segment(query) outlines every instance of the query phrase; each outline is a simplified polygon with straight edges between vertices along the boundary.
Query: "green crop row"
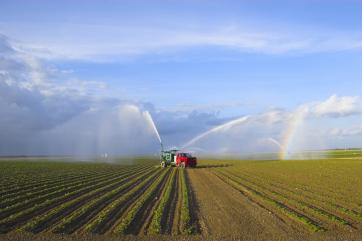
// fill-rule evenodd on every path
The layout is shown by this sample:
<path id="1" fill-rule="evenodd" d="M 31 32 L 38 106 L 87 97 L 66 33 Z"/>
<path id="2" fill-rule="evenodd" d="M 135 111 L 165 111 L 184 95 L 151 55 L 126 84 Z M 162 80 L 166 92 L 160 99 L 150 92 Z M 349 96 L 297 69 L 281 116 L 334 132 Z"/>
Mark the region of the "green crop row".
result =
<path id="1" fill-rule="evenodd" d="M 117 185 L 118 182 L 123 180 L 125 176 L 121 176 L 119 177 L 113 178 L 109 180 L 104 180 L 100 182 L 95 182 L 98 184 L 92 185 L 94 186 L 89 185 L 81 189 L 72 191 L 73 192 L 66 193 L 62 196 L 57 197 L 53 199 L 45 200 L 44 199 L 42 203 L 36 203 L 31 206 L 31 207 L 11 215 L 6 218 L 1 220 L 0 222 L 0 226 L 12 222 L 16 222 L 17 219 L 25 216 L 37 211 L 37 210 L 45 208 L 55 204 L 56 205 L 64 200 L 66 200 L 71 197 L 79 194 L 81 195 L 92 190 L 97 188 L 101 188 L 105 189 Z M 47 211 L 46 209 L 44 212 Z"/>
<path id="2" fill-rule="evenodd" d="M 97 188 L 99 189 L 95 189 L 90 192 L 64 203 L 63 203 L 59 206 L 53 209 L 52 209 L 45 214 L 39 216 L 33 219 L 25 225 L 18 230 L 23 230 L 32 231 L 36 229 L 36 228 L 50 220 L 55 217 L 59 217 L 59 213 L 60 215 L 64 209 L 65 210 L 96 195 L 102 190 L 105 188 Z M 123 185 L 117 188 L 110 192 L 116 192 L 125 188 L 131 185 L 136 181 L 145 176 L 149 174 L 149 172 L 144 171 L 146 170 L 142 170 L 138 172 L 127 178 L 132 178 L 130 181 Z M 127 179 L 125 178 L 120 182 L 122 182 Z"/>
<path id="3" fill-rule="evenodd" d="M 43 195 L 48 195 L 48 194 L 61 189 L 64 187 L 71 187 L 79 184 L 81 185 L 86 183 L 86 182 L 95 180 L 97 178 L 107 177 L 108 178 L 112 176 L 118 175 L 118 173 L 114 173 L 110 174 L 104 173 L 105 174 L 98 175 L 82 176 L 75 180 L 66 180 L 61 183 L 58 185 L 53 185 L 41 188 L 41 190 L 35 191 L 28 191 L 23 195 L 22 195 L 18 192 L 15 197 L 10 197 L 6 198 L 6 197 L 1 200 L 0 205 L 1 208 L 7 207 L 10 205 L 12 206 L 19 202 L 26 200 L 28 200 L 34 197 L 38 198 L 42 196 Z"/>
<path id="4" fill-rule="evenodd" d="M 242 174 L 247 177 L 247 179 L 243 178 L 246 181 L 255 185 L 260 185 L 260 182 L 264 183 L 264 185 L 268 185 L 273 189 L 277 189 L 279 192 L 271 191 L 273 194 L 277 195 L 286 200 L 291 200 L 297 202 L 304 207 L 309 209 L 313 209 L 311 211 L 317 214 L 324 216 L 333 221 L 345 225 L 350 225 L 347 221 L 333 214 L 331 214 L 311 205 L 302 200 L 307 200 L 312 203 L 314 203 L 319 206 L 326 206 L 339 211 L 350 216 L 353 216 L 358 218 L 362 218 L 361 214 L 355 211 L 348 208 L 342 207 L 341 205 L 337 204 L 337 200 L 331 198 L 325 199 L 327 198 L 321 198 L 318 193 L 313 193 L 306 191 L 302 188 L 297 188 L 298 192 L 292 189 L 286 187 L 280 183 L 276 182 L 277 183 L 263 182 L 261 178 L 258 179 L 257 183 L 251 181 L 248 179 L 254 179 L 256 178 L 249 175 Z M 291 199 L 292 196 L 296 200 Z M 312 196 L 309 195 L 312 194 Z M 333 202 L 330 201 L 333 200 Z"/>
<path id="5" fill-rule="evenodd" d="M 3 198 L 7 198 L 7 196 L 17 196 L 24 193 L 30 192 L 51 186 L 55 184 L 62 183 L 69 180 L 76 180 L 84 176 L 91 176 L 105 174 L 118 173 L 123 171 L 129 169 L 129 166 L 123 165 L 118 165 L 94 163 L 62 163 L 48 162 L 44 163 L 38 162 L 28 162 L 24 163 L 15 161 L 9 163 L 2 161 L 0 164 L 0 177 L 11 176 L 13 180 L 8 183 L 1 181 L 0 187 L 3 191 L 0 194 Z M 144 165 L 133 165 L 136 166 L 151 167 L 152 163 L 144 163 Z M 12 168 L 7 168 L 8 165 Z"/>
<path id="6" fill-rule="evenodd" d="M 0 209 L 1 217 L 6 217 L 4 216 L 10 214 L 13 212 L 22 208 L 26 208 L 32 205 L 36 205 L 40 203 L 44 202 L 44 200 L 49 201 L 60 196 L 61 197 L 70 193 L 81 190 L 86 189 L 93 185 L 103 181 L 108 181 L 117 180 L 128 174 L 133 171 L 126 172 L 122 174 L 124 175 L 119 176 L 119 174 L 115 175 L 110 175 L 112 176 L 116 176 L 109 179 L 109 176 L 104 177 L 97 179 L 92 179 L 92 180 L 88 182 L 80 183 L 73 185 L 69 187 L 64 187 L 47 194 L 33 198 L 34 199 L 25 200 L 22 202 L 20 202 L 2 209 Z"/>
<path id="7" fill-rule="evenodd" d="M 266 203 L 276 208 L 281 212 L 290 218 L 305 225 L 313 232 L 324 231 L 325 229 L 319 225 L 309 218 L 299 213 L 279 202 L 273 199 L 266 196 L 255 190 L 240 183 L 233 178 L 226 174 L 219 171 L 213 173 L 216 175 L 222 180 L 229 184 L 236 189 L 247 195 L 253 199 L 258 202 Z"/>
<path id="8" fill-rule="evenodd" d="M 336 222 L 343 225 L 349 225 L 349 223 L 345 220 L 333 214 L 326 212 L 326 211 L 319 208 L 311 205 L 303 201 L 296 199 L 296 197 L 292 198 L 290 195 L 288 196 L 279 192 L 273 190 L 269 190 L 266 187 L 252 181 L 246 179 L 239 176 L 237 176 L 229 171 L 224 171 L 227 173 L 231 175 L 232 175 L 238 179 L 243 182 L 247 182 L 250 187 L 251 184 L 255 190 L 261 191 L 257 189 L 261 189 L 264 195 L 268 195 L 264 192 L 268 192 L 269 194 L 274 196 L 295 207 L 304 212 L 307 212 L 317 217 L 318 218 L 320 218 L 320 216 L 324 217 L 331 221 Z"/>
<path id="9" fill-rule="evenodd" d="M 273 181 L 277 181 L 287 185 L 297 187 L 301 189 L 307 189 L 315 193 L 320 194 L 328 199 L 338 200 L 338 202 L 342 202 L 349 207 L 353 205 L 356 209 L 362 211 L 362 209 L 360 205 L 362 197 L 362 192 L 355 192 L 361 187 L 362 163 L 358 160 L 326 159 L 328 160 L 311 160 L 289 161 L 279 161 L 251 162 L 247 161 L 242 163 L 242 165 L 235 162 L 231 169 L 237 169 L 243 171 L 247 170 L 254 176 L 256 176 Z"/>
<path id="10" fill-rule="evenodd" d="M 170 200 L 170 196 L 175 181 L 175 175 L 178 169 L 174 168 L 166 185 L 166 189 L 163 195 L 162 196 L 160 201 L 158 205 L 154 211 L 151 223 L 149 228 L 148 231 L 150 234 L 160 234 L 161 232 L 161 223 L 163 215 L 168 211 L 164 209 L 166 205 Z"/>
<path id="11" fill-rule="evenodd" d="M 192 232 L 191 223 L 190 209 L 189 204 L 189 200 L 188 189 L 185 176 L 185 172 L 187 172 L 183 169 L 180 169 L 180 179 L 182 196 L 181 215 L 181 233 L 186 234 L 191 234 Z"/>
<path id="12" fill-rule="evenodd" d="M 131 170 L 128 168 L 123 167 L 125 168 L 120 168 L 116 170 L 107 171 L 100 171 L 97 173 L 93 173 L 93 172 L 86 175 L 85 175 L 81 172 L 78 173 L 78 174 L 71 178 L 67 178 L 61 177 L 60 180 L 54 181 L 50 183 L 46 183 L 40 186 L 32 188 L 31 186 L 26 188 L 24 187 L 18 190 L 20 191 L 6 195 L 2 195 L 3 199 L 3 200 L 7 198 L 18 197 L 21 195 L 25 194 L 32 194 L 38 190 L 42 191 L 49 188 L 53 188 L 54 186 L 63 185 L 67 183 L 78 182 L 78 181 L 87 180 L 97 177 L 106 176 L 116 175 L 125 171 Z M 134 168 L 139 168 L 139 166 L 135 166 Z"/>
<path id="13" fill-rule="evenodd" d="M 122 219 L 120 223 L 116 226 L 113 232 L 117 234 L 124 234 L 131 223 L 133 219 L 134 219 L 138 212 L 145 203 L 151 198 L 153 193 L 157 190 L 157 188 L 168 172 L 169 169 L 166 169 L 151 185 L 135 203 Z"/>
<path id="14" fill-rule="evenodd" d="M 158 171 L 153 171 L 153 173 L 147 177 L 140 183 L 135 187 L 125 194 L 120 197 L 109 204 L 100 212 L 97 215 L 91 222 L 86 225 L 84 229 L 87 231 L 91 231 L 91 232 L 95 230 L 97 226 L 101 225 L 106 219 L 115 210 L 127 200 L 129 199 L 135 194 L 140 191 L 143 187 L 147 185 L 147 183 L 151 180 L 161 172 L 161 170 L 156 170 Z"/>
<path id="15" fill-rule="evenodd" d="M 316 199 L 325 204 L 329 204 L 332 207 L 336 208 L 342 212 L 348 214 L 345 210 L 350 210 L 352 215 L 359 218 L 358 212 L 354 211 L 350 208 L 343 207 L 344 205 L 352 207 L 358 208 L 359 205 L 354 203 L 351 198 L 342 194 L 338 195 L 337 194 L 336 190 L 328 190 L 325 188 L 319 188 L 322 186 L 317 186 L 313 188 L 312 182 L 309 182 L 308 185 L 303 184 L 299 183 L 295 183 L 291 184 L 289 181 L 288 186 L 279 180 L 274 178 L 268 182 L 269 185 L 279 187 L 287 190 L 290 192 L 296 193 L 295 189 L 298 190 L 299 194 L 302 192 L 304 197 L 308 197 L 312 200 Z M 246 175 L 251 178 L 256 178 L 263 179 L 263 178 L 251 173 L 247 173 L 243 172 L 243 175 Z M 296 187 L 292 189 L 290 187 Z M 352 213 L 356 214 L 358 215 L 353 215 Z"/>
<path id="16" fill-rule="evenodd" d="M 39 172 L 33 175 L 37 177 L 36 181 L 31 178 L 23 178 L 16 173 L 12 173 L 14 177 L 21 182 L 18 186 L 15 182 L 7 185 L 3 183 L 3 190 L 0 194 L 3 198 L 7 198 L 13 196 L 17 196 L 20 194 L 25 193 L 46 187 L 51 186 L 55 184 L 62 183 L 66 180 L 73 181 L 78 179 L 83 176 L 92 176 L 98 174 L 117 173 L 113 171 L 106 171 L 92 172 L 90 173 L 78 170 L 71 174 L 66 174 L 62 172 L 54 176 L 50 176 L 54 173 L 47 173 L 47 177 L 46 180 L 38 180 Z"/>
<path id="17" fill-rule="evenodd" d="M 78 221 L 81 216 L 88 211 L 91 210 L 95 209 L 96 206 L 106 202 L 111 199 L 121 191 L 124 190 L 129 187 L 136 182 L 151 172 L 147 172 L 146 174 L 138 173 L 137 174 L 136 178 L 134 178 L 128 181 L 124 184 L 119 186 L 111 191 L 104 194 L 96 198 L 89 201 L 89 202 L 82 206 L 70 215 L 67 217 L 63 218 L 60 224 L 56 226 L 53 230 L 55 232 L 63 232 L 66 228 L 68 226 L 72 226 L 73 223 Z"/>

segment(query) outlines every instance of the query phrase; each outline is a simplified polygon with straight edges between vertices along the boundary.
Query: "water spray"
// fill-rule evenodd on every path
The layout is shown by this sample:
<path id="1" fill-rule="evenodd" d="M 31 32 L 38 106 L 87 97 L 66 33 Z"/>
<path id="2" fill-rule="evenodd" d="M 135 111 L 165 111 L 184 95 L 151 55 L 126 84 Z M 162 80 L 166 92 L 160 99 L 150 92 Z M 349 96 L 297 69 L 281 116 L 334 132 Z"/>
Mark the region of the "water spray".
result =
<path id="1" fill-rule="evenodd" d="M 273 138 L 269 137 L 271 138 L 267 138 L 267 141 L 271 142 L 277 146 L 278 146 L 280 151 L 282 151 L 283 148 L 281 144 L 279 143 L 281 142 L 279 142 Z"/>
<path id="2" fill-rule="evenodd" d="M 151 127 L 153 131 L 157 137 L 160 143 L 161 149 L 162 152 L 164 150 L 161 138 L 158 131 L 156 126 L 150 113 L 148 112 L 150 111 L 147 111 L 143 112 L 143 113 L 147 121 Z"/>
<path id="3" fill-rule="evenodd" d="M 192 139 L 183 146 L 183 148 L 184 148 L 193 144 L 207 136 L 212 133 L 220 131 L 225 131 L 236 125 L 243 123 L 249 119 L 249 116 L 245 116 L 240 118 L 239 118 L 225 123 L 221 125 L 215 127 L 199 135 Z"/>

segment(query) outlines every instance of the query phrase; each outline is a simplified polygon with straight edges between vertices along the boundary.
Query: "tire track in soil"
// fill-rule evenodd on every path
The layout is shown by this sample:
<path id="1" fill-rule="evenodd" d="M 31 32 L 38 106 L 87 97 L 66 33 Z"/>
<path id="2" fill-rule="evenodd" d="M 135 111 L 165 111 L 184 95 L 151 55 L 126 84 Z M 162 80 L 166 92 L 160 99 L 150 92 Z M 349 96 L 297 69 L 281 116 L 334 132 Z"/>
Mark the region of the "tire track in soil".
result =
<path id="1" fill-rule="evenodd" d="M 179 191 L 178 193 L 179 185 L 179 169 L 177 168 L 174 181 L 170 199 L 169 200 L 165 207 L 165 211 L 163 214 L 161 221 L 161 234 L 167 234 L 169 235 L 174 234 L 178 234 L 179 218 L 178 212 L 177 205 L 179 201 Z"/>
<path id="2" fill-rule="evenodd" d="M 166 185 L 169 179 L 172 172 L 173 171 L 170 167 L 167 174 L 166 174 L 158 185 L 156 189 L 142 207 L 138 211 L 134 218 L 127 229 L 126 228 L 125 234 L 131 234 L 135 235 L 146 234 L 148 228 L 153 217 L 152 212 L 156 207 L 159 202 L 160 198 L 164 193 L 165 189 L 165 185 Z"/>
<path id="3" fill-rule="evenodd" d="M 25 224 L 26 222 L 30 220 L 35 216 L 41 215 L 46 212 L 52 209 L 53 208 L 58 206 L 65 202 L 72 200 L 81 196 L 85 194 L 91 190 L 92 189 L 94 189 L 94 187 L 90 187 L 81 191 L 70 196 L 65 197 L 53 203 L 39 209 L 34 210 L 31 212 L 12 221 L 7 222 L 0 225 L 0 233 L 6 233 L 11 231 L 20 226 Z M 104 193 L 109 191 L 116 187 L 118 184 L 117 180 L 113 180 L 102 185 L 105 186 L 111 183 L 111 186 L 100 192 Z M 102 186 L 100 186 L 96 188 L 102 188 Z M 120 180 L 123 177 L 119 177 Z"/>
<path id="4" fill-rule="evenodd" d="M 84 198 L 80 200 L 75 204 L 68 208 L 61 210 L 61 212 L 54 217 L 48 220 L 41 225 L 40 225 L 31 232 L 35 233 L 39 233 L 50 228 L 60 222 L 61 222 L 61 219 L 72 213 L 74 211 L 81 207 L 89 200 L 105 194 L 113 189 L 113 185 L 112 188 L 108 189 L 103 192 L 98 192 L 90 196 Z M 138 180 L 130 186 L 116 193 L 114 197 L 106 202 L 102 203 L 102 208 L 106 205 L 107 205 L 116 198 L 130 190 L 140 182 L 143 180 Z M 128 177 L 124 180 L 117 184 L 117 186 L 120 186 L 124 184 L 132 179 L 134 179 L 136 175 L 143 174 L 143 175 L 148 173 L 143 170 L 142 171 L 144 172 L 140 173 L 135 173 Z M 78 223 L 74 226 L 77 226 L 73 228 L 79 228 L 80 226 L 85 224 L 84 221 L 92 218 L 92 216 L 90 216 L 84 217 L 87 215 L 85 214 L 81 216 L 83 218 L 78 218 Z M 71 231 L 71 227 L 70 229 L 63 232 L 68 234 L 74 232 L 75 230 Z M 97 208 L 92 210 L 92 213 L 96 213 L 97 209 L 99 212 L 100 207 L 98 205 Z"/>
<path id="5" fill-rule="evenodd" d="M 93 233 L 98 234 L 104 234 L 111 233 L 113 229 L 117 224 L 118 222 L 126 212 L 129 208 L 144 192 L 161 174 L 163 172 L 159 172 L 158 174 L 153 177 L 142 187 L 136 192 L 127 200 L 118 207 L 111 213 L 106 217 L 104 221 L 103 221 L 95 227 Z"/>

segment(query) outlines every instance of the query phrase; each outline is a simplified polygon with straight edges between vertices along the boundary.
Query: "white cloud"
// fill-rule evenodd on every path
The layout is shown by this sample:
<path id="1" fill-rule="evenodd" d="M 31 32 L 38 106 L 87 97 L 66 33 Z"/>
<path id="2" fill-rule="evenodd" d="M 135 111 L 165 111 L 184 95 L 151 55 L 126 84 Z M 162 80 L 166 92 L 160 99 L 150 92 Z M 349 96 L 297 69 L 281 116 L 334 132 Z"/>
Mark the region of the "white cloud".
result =
<path id="1" fill-rule="evenodd" d="M 111 61 L 127 59 L 142 55 L 151 54 L 161 55 L 191 48 L 204 47 L 219 47 L 240 52 L 271 54 L 308 53 L 354 50 L 361 50 L 362 34 L 358 32 L 339 32 L 302 26 L 290 26 L 282 28 L 275 26 L 264 27 L 239 25 L 234 23 L 212 23 L 186 24 L 182 26 L 172 22 L 168 24 L 152 24 L 144 22 L 124 25 L 111 23 L 97 24 L 65 24 L 60 33 L 55 29 L 47 29 L 47 35 L 43 36 L 42 31 L 34 31 L 40 35 L 31 34 L 28 38 L 27 42 L 19 43 L 18 47 L 44 58 L 77 59 L 91 61 Z M 23 33 L 15 33 L 14 38 L 25 39 Z M 20 27 L 13 26 L 12 30 Z"/>
<path id="2" fill-rule="evenodd" d="M 100 83 L 74 80 L 59 83 L 53 80 L 61 73 L 44 65 L 37 59 L 13 48 L 6 37 L 0 35 L 0 96 L 0 155 L 99 155 L 106 152 L 113 155 L 142 153 L 156 150 L 157 140 L 154 139 L 152 130 L 144 118 L 142 108 L 135 103 L 91 95 L 93 88 L 102 89 L 106 87 Z"/>
<path id="3" fill-rule="evenodd" d="M 333 128 L 328 131 L 328 134 L 334 137 L 341 137 L 358 136 L 362 136 L 362 125 L 360 126 L 355 126 L 348 128 Z"/>
<path id="4" fill-rule="evenodd" d="M 323 102 L 317 103 L 311 106 L 310 108 L 310 112 L 318 116 L 341 117 L 358 114 L 362 114 L 362 106 L 359 100 L 359 96 L 341 96 L 333 95 Z"/>

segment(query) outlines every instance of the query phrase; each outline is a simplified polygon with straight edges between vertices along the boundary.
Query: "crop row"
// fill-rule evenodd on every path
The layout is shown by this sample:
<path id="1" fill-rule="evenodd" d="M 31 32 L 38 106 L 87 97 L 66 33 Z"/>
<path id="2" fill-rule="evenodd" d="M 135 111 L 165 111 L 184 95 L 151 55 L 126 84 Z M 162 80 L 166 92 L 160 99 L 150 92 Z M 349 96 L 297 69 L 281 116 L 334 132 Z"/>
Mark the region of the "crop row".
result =
<path id="1" fill-rule="evenodd" d="M 126 175 L 130 175 L 135 170 L 131 170 L 123 173 L 122 175 L 118 174 L 114 175 L 114 174 L 98 178 L 94 178 L 86 182 L 77 183 L 73 185 L 62 187 L 58 189 L 53 191 L 54 192 L 43 194 L 45 195 L 35 196 L 34 198 L 26 199 L 21 202 L 15 203 L 14 204 L 1 209 L 0 210 L 0 218 L 3 218 L 12 214 L 15 212 L 20 211 L 27 208 L 40 203 L 40 204 L 45 201 L 49 201 L 58 197 L 61 197 L 80 190 L 86 189 L 92 186 L 92 185 L 96 185 L 103 182 L 109 182 L 113 180 L 117 180 L 124 177 Z"/>
<path id="2" fill-rule="evenodd" d="M 112 227 L 117 220 L 120 215 L 131 205 L 133 201 L 143 194 L 146 188 L 154 182 L 155 178 L 157 178 L 161 172 L 161 170 L 157 170 L 147 177 L 143 179 L 140 183 L 128 192 L 118 198 L 109 204 L 100 212 L 85 226 L 84 230 L 89 232 L 98 233 L 103 233 Z M 163 174 L 165 173 L 163 170 Z"/>
<path id="3" fill-rule="evenodd" d="M 292 208 L 272 198 L 271 198 L 256 190 L 239 182 L 236 178 L 226 174 L 220 171 L 215 171 L 214 174 L 240 192 L 251 200 L 257 203 L 261 206 L 266 208 L 273 213 L 277 215 L 278 212 L 280 212 L 291 219 L 304 225 L 312 231 L 316 232 L 326 230 L 323 226 L 315 220 Z"/>
<path id="4" fill-rule="evenodd" d="M 350 207 L 351 203 L 346 208 L 345 204 L 340 204 L 340 200 L 336 200 L 325 196 L 316 192 L 308 191 L 301 187 L 295 188 L 291 188 L 284 184 L 275 181 L 271 182 L 266 182 L 262 179 L 248 174 L 243 173 L 243 175 L 239 175 L 239 177 L 245 176 L 248 181 L 254 180 L 253 184 L 261 183 L 271 189 L 278 191 L 273 193 L 283 198 L 293 198 L 298 200 L 302 206 L 306 206 L 313 209 L 312 204 L 318 206 L 315 210 L 317 213 L 319 208 L 328 210 L 330 212 L 336 212 L 350 220 L 357 222 L 362 220 L 362 214 Z M 333 221 L 346 225 L 350 225 L 349 221 L 345 220 L 335 215 L 326 213 L 322 211 L 320 214 L 327 217 Z M 357 219 L 358 221 L 354 220 Z"/>
<path id="5" fill-rule="evenodd" d="M 191 234 L 192 232 L 191 223 L 191 219 L 189 201 L 189 191 L 187 186 L 185 174 L 185 170 L 183 169 L 181 169 L 181 178 L 180 185 L 181 183 L 182 201 L 181 212 L 180 216 L 181 222 L 181 233 L 186 234 Z"/>
<path id="6" fill-rule="evenodd" d="M 303 197 L 299 196 L 291 195 L 287 195 L 279 191 L 276 191 L 275 188 L 271 190 L 264 185 L 257 183 L 251 181 L 240 176 L 236 176 L 230 172 L 228 172 L 227 175 L 232 176 L 236 179 L 243 184 L 256 190 L 264 195 L 272 198 L 279 201 L 285 205 L 288 205 L 304 213 L 312 216 L 319 220 L 324 219 L 325 221 L 350 226 L 349 222 L 338 216 L 327 211 L 320 207 L 318 207 L 304 201 L 303 202 Z"/>
<path id="7" fill-rule="evenodd" d="M 48 197 L 55 193 L 57 193 L 65 188 L 79 187 L 87 184 L 93 181 L 98 180 L 98 181 L 104 178 L 110 178 L 119 175 L 119 173 L 104 173 L 106 174 L 88 176 L 86 177 L 80 177 L 75 180 L 66 180 L 66 181 L 42 188 L 39 190 L 32 191 L 28 191 L 24 190 L 25 194 L 17 193 L 10 197 L 3 196 L 2 200 L 1 200 L 0 205 L 1 211 L 5 208 L 9 208 L 14 205 L 23 201 L 31 200 L 31 198 L 37 198 Z"/>
<path id="8" fill-rule="evenodd" d="M 348 206 L 352 206 L 357 209 L 360 209 L 361 205 L 360 204 L 360 199 L 353 195 L 352 197 L 343 194 L 343 192 L 338 191 L 334 188 L 330 188 L 324 185 L 322 189 L 320 184 L 316 184 L 310 180 L 307 185 L 304 183 L 292 181 L 288 181 L 288 187 L 294 186 L 294 189 L 304 193 L 308 193 L 314 196 L 318 196 L 319 199 L 323 199 L 325 202 L 332 201 L 335 203 L 339 203 L 341 204 L 336 206 L 342 206 L 346 205 Z M 270 184 L 276 183 L 281 186 L 286 186 L 286 184 L 282 182 L 277 178 L 273 178 L 269 176 Z M 243 175 L 247 174 L 249 176 L 255 177 L 259 176 L 254 173 L 247 172 L 243 171 Z M 264 177 L 258 177 L 261 179 Z"/>
<path id="9" fill-rule="evenodd" d="M 6 187 L 6 190 L 1 193 L 2 200 L 9 199 L 7 198 L 17 197 L 24 194 L 35 192 L 38 190 L 43 190 L 43 189 L 51 187 L 55 185 L 60 185 L 68 182 L 72 182 L 90 177 L 91 178 L 95 176 L 108 175 L 121 173 L 119 172 L 123 170 L 129 170 L 125 166 L 116 170 L 101 170 L 97 172 L 86 172 L 78 170 L 72 175 L 68 174 L 54 177 L 49 177 L 47 181 L 42 181 L 38 180 L 32 181 L 32 179 L 28 180 L 22 180 L 26 184 L 15 188 L 13 183 L 11 186 L 13 188 Z M 16 174 L 13 175 L 16 176 Z"/>
<path id="10" fill-rule="evenodd" d="M 120 234 L 126 234 L 130 227 L 131 227 L 131 223 L 139 213 L 142 209 L 142 208 L 152 197 L 152 196 L 160 186 L 162 182 L 165 178 L 167 173 L 169 173 L 169 171 L 164 171 L 151 185 L 143 194 L 131 207 L 126 214 L 121 220 L 115 227 L 113 231 L 113 233 Z"/>
<path id="11" fill-rule="evenodd" d="M 189 184 L 185 169 L 177 168 L 154 168 L 150 163 L 142 165 L 134 165 L 120 168 L 116 164 L 114 170 L 107 172 L 102 169 L 98 171 L 91 169 L 88 174 L 82 176 L 85 172 L 80 172 L 77 178 L 70 177 L 58 182 L 53 179 L 46 179 L 46 174 L 40 182 L 46 181 L 41 184 L 34 182 L 29 191 L 21 190 L 6 194 L 5 198 L 0 198 L 0 233 L 7 233 L 14 230 L 22 232 L 40 233 L 47 232 L 70 234 L 88 232 L 99 234 L 109 233 L 116 234 L 193 234 L 192 217 L 193 213 Z M 14 195 L 19 192 L 19 196 Z"/>
<path id="12" fill-rule="evenodd" d="M 175 186 L 173 185 L 176 181 L 175 178 L 177 169 L 174 169 L 166 185 L 166 188 L 164 194 L 161 198 L 159 203 L 155 210 L 154 209 L 152 220 L 150 226 L 148 230 L 148 233 L 153 234 L 160 234 L 162 226 L 161 225 L 161 220 L 165 218 L 166 214 L 168 214 L 167 210 L 165 209 L 166 205 L 172 200 L 170 200 L 172 189 Z"/>
<path id="13" fill-rule="evenodd" d="M 44 214 L 33 219 L 20 229 L 36 233 L 42 231 L 48 227 L 52 224 L 62 219 L 63 227 L 74 220 L 78 220 L 82 213 L 87 211 L 86 206 L 91 208 L 95 206 L 95 200 L 104 201 L 104 203 L 109 202 L 109 199 L 108 199 L 129 187 L 146 176 L 150 174 L 153 170 L 146 172 L 140 172 L 132 175 L 128 181 L 122 185 L 102 195 L 98 188 L 92 191 L 67 202 L 62 203 L 60 206 L 51 210 Z M 61 226 L 58 226 L 58 229 L 61 229 Z M 96 197 L 95 199 L 91 199 L 92 197 Z M 84 205 L 84 202 L 88 202 L 88 203 Z M 82 209 L 76 209 L 80 207 Z M 76 210 L 76 212 L 72 212 Z M 70 214 L 70 216 L 66 216 Z"/>
<path id="14" fill-rule="evenodd" d="M 78 209 L 68 216 L 62 219 L 61 223 L 60 223 L 52 230 L 57 233 L 71 233 L 75 231 L 81 224 L 87 222 L 89 216 L 92 217 L 92 214 L 98 213 L 101 210 L 108 204 L 112 202 L 112 201 L 120 196 L 131 187 L 135 182 L 137 185 L 137 181 L 141 180 L 145 175 L 138 174 L 135 178 L 132 179 L 112 190 L 104 194 L 92 199 L 83 205 Z M 150 173 L 147 171 L 146 175 Z"/>
<path id="15" fill-rule="evenodd" d="M 325 160 L 323 161 L 301 161 L 297 163 L 289 162 L 276 162 L 258 166 L 248 164 L 244 166 L 239 165 L 234 167 L 235 169 L 244 170 L 248 170 L 250 174 L 258 176 L 273 181 L 277 181 L 302 189 L 317 193 L 322 195 L 329 199 L 347 204 L 348 206 L 353 205 L 358 209 L 362 211 L 361 205 L 362 193 L 354 191 L 361 186 L 361 169 L 358 161 L 346 160 Z"/>
<path id="16" fill-rule="evenodd" d="M 129 173 L 127 174 L 112 178 L 94 182 L 93 185 L 89 185 L 84 187 L 80 189 L 74 190 L 71 192 L 64 193 L 64 195 L 56 197 L 52 199 L 45 199 L 41 202 L 37 203 L 30 203 L 28 208 L 21 210 L 14 210 L 14 213 L 0 221 L 0 232 L 3 232 L 10 228 L 14 228 L 14 224 L 20 224 L 28 219 L 52 209 L 57 206 L 67 201 L 71 200 L 87 193 L 93 190 L 98 189 L 103 192 L 105 192 L 116 187 L 120 183 L 126 182 L 129 176 L 134 173 Z"/>
<path id="17" fill-rule="evenodd" d="M 30 175 L 33 172 L 28 173 L 25 177 L 15 172 L 11 172 L 12 177 L 10 181 L 5 183 L 5 181 L 1 183 L 1 191 L 0 195 L 2 196 L 19 191 L 32 189 L 32 188 L 50 185 L 61 182 L 65 180 L 75 180 L 81 177 L 86 176 L 91 176 L 95 174 L 109 173 L 115 170 L 95 170 L 91 171 L 87 170 L 82 170 L 70 171 L 64 174 L 65 170 L 60 170 L 59 173 L 49 172 L 41 173 L 37 170 L 34 174 Z M 125 169 L 125 166 L 120 168 Z M 38 178 L 34 178 L 35 175 Z"/>

